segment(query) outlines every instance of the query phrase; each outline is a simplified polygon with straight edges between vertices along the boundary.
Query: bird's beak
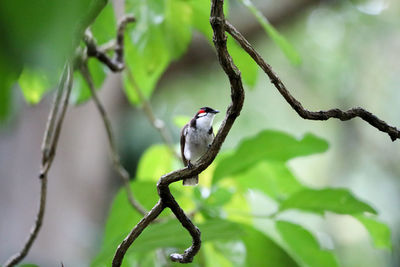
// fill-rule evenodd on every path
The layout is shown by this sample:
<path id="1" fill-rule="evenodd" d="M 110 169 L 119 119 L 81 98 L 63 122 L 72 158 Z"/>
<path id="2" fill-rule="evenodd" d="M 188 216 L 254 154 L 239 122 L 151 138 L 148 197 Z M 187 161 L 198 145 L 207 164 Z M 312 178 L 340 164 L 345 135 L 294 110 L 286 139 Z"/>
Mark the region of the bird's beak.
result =
<path id="1" fill-rule="evenodd" d="M 214 110 L 213 113 L 216 113 L 214 114 L 221 112 L 217 110 Z"/>

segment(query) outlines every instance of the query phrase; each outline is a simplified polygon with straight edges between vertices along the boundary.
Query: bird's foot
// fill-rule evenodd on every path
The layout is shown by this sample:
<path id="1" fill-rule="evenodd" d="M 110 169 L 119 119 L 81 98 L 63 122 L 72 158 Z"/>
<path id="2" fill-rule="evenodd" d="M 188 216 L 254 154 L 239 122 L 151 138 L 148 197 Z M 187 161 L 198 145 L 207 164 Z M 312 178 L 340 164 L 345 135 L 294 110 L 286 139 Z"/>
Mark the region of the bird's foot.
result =
<path id="1" fill-rule="evenodd" d="M 186 166 L 190 169 L 194 168 L 193 167 L 193 165 L 189 160 L 188 162 L 188 166 Z"/>

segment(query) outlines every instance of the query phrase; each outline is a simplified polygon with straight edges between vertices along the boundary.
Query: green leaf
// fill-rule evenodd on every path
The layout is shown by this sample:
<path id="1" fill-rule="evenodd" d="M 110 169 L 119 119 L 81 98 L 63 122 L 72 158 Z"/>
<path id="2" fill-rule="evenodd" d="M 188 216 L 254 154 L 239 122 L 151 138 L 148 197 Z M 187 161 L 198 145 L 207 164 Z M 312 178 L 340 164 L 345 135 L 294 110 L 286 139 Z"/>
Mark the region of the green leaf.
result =
<path id="1" fill-rule="evenodd" d="M 218 186 L 213 186 L 209 195 L 205 198 L 201 195 L 200 190 L 209 190 L 206 188 L 202 188 L 196 187 L 194 190 L 194 195 L 196 203 L 197 208 L 205 218 L 221 218 L 226 217 L 222 209 L 224 205 L 230 202 L 234 194 L 233 190 L 229 190 Z"/>
<path id="2" fill-rule="evenodd" d="M 82 104 L 91 99 L 91 93 L 88 85 L 85 78 L 82 75 L 80 71 L 74 71 L 74 81 L 73 88 L 71 94 L 71 102 L 76 105 Z M 106 77 L 106 73 L 103 65 L 95 59 L 92 58 L 88 60 L 88 67 L 92 77 L 94 85 L 96 90 L 100 89 Z"/>
<path id="3" fill-rule="evenodd" d="M 234 176 L 234 181 L 243 189 L 257 189 L 261 191 L 273 199 L 278 201 L 282 201 L 287 198 L 292 194 L 303 189 L 304 188 L 296 179 L 293 175 L 288 168 L 285 163 L 279 162 L 262 162 L 245 172 L 240 173 Z"/>
<path id="4" fill-rule="evenodd" d="M 132 82 L 126 74 L 124 76 L 124 83 L 125 91 L 131 103 L 135 105 L 140 103 L 135 87 L 139 88 L 147 99 L 150 97 L 159 79 L 171 61 L 179 58 L 186 51 L 191 39 L 191 21 L 192 9 L 186 1 L 180 0 L 165 0 L 161 1 L 157 0 L 145 1 L 132 0 L 127 1 L 126 8 L 128 12 L 132 12 L 138 20 L 129 32 L 129 37 L 125 38 L 126 56 L 128 68 L 132 75 L 135 82 Z"/>
<path id="5" fill-rule="evenodd" d="M 45 93 L 51 89 L 50 87 L 55 85 L 50 82 L 50 80 L 44 71 L 39 69 L 34 69 L 27 67 L 25 67 L 22 72 L 19 78 L 18 82 L 22 90 L 25 100 L 30 104 L 37 104 L 42 98 Z"/>
<path id="6" fill-rule="evenodd" d="M 133 209 L 128 200 L 125 189 L 121 189 L 115 197 L 106 222 L 101 250 L 92 263 L 91 266 L 100 266 L 101 263 L 106 266 L 110 266 L 113 255 L 118 244 L 122 241 L 132 228 L 135 224 L 136 225 L 143 216 Z M 131 188 L 135 197 L 146 209 L 150 209 L 158 200 L 158 193 L 157 195 L 155 184 L 151 182 L 139 182 L 135 181 L 131 183 Z"/>
<path id="7" fill-rule="evenodd" d="M 353 215 L 356 219 L 362 223 L 369 233 L 370 234 L 373 241 L 374 246 L 379 249 L 385 249 L 389 250 L 392 248 L 391 237 L 390 228 L 385 224 L 371 217 L 367 217 L 363 215 Z"/>
<path id="8" fill-rule="evenodd" d="M 173 160 L 173 156 L 170 151 L 166 145 L 153 145 L 146 150 L 142 156 L 139 162 L 136 177 L 140 180 L 147 180 L 158 181 L 161 176 L 173 170 L 172 166 Z"/>
<path id="9" fill-rule="evenodd" d="M 266 265 L 269 264 L 275 267 L 294 267 L 298 265 L 288 253 L 287 253 L 278 245 L 271 239 L 263 233 L 257 230 L 250 226 L 241 225 L 244 232 L 242 239 L 246 247 L 246 266 L 260 266 L 260 260 L 262 260 L 262 263 Z"/>
<path id="10" fill-rule="evenodd" d="M 322 266 L 327 267 L 331 267 L 339 266 L 337 260 L 335 256 L 332 252 L 325 250 L 321 249 L 320 245 L 310 232 L 305 229 L 299 225 L 284 221 L 277 221 L 276 224 L 277 229 L 283 239 L 288 246 L 292 255 L 297 258 L 300 264 L 301 265 L 313 267 L 318 267 Z"/>
<path id="11" fill-rule="evenodd" d="M 242 76 L 243 79 L 246 84 L 252 87 L 254 87 L 255 84 L 257 79 L 258 71 L 258 66 L 252 58 L 235 42 L 233 38 L 228 37 L 227 44 L 228 51 L 229 51 L 232 57 L 234 62 L 237 66 L 241 72 Z"/>
<path id="12" fill-rule="evenodd" d="M 281 49 L 285 55 L 291 62 L 293 64 L 298 66 L 301 62 L 301 58 L 299 54 L 291 44 L 287 41 L 285 37 L 280 34 L 270 23 L 267 19 L 254 5 L 250 0 L 240 0 L 241 3 L 245 5 L 263 27 L 265 31 L 275 43 Z"/>
<path id="13" fill-rule="evenodd" d="M 211 1 L 205 0 L 187 0 L 188 4 L 192 7 L 192 23 L 193 27 L 202 33 L 207 39 L 212 44 L 213 32 L 210 22 Z M 225 0 L 223 5 L 225 17 L 229 17 L 229 1 Z"/>
<path id="14" fill-rule="evenodd" d="M 211 8 L 211 1 L 205 0 L 188 0 L 188 2 L 192 8 L 192 23 L 193 27 L 199 31 L 206 37 L 209 42 L 212 42 L 213 31 L 209 21 L 210 14 Z"/>
<path id="15" fill-rule="evenodd" d="M 203 265 L 209 267 L 230 267 L 234 266 L 239 267 L 244 265 L 242 264 L 237 264 L 237 262 L 234 264 L 231 262 L 232 254 L 237 257 L 244 258 L 244 255 L 237 255 L 236 252 L 229 249 L 235 249 L 231 247 L 228 248 L 223 251 L 221 251 L 215 247 L 213 243 L 204 243 L 206 244 L 202 244 L 201 250 L 196 258 L 200 258 L 200 260 L 204 260 L 205 261 Z M 202 258 L 202 254 L 204 255 Z"/>
<path id="16" fill-rule="evenodd" d="M 305 189 L 294 194 L 282 203 L 280 207 L 280 211 L 291 209 L 298 209 L 322 214 L 327 211 L 329 211 L 340 214 L 357 214 L 367 212 L 377 214 L 376 210 L 366 203 L 361 201 L 356 198 L 346 189 L 333 189 L 329 188 L 327 189 Z"/>
<path id="17" fill-rule="evenodd" d="M 21 66 L 25 66 L 28 64 L 30 68 L 43 70 L 48 77 L 53 77 L 58 75 L 64 64 L 66 59 L 73 55 L 75 48 L 81 39 L 83 31 L 91 23 L 108 1 L 104 0 L 79 0 L 59 1 L 37 0 L 33 1 L 27 0 L 20 0 L 18 1 L 0 1 L 0 35 L 2 39 L 0 43 L 0 58 L 3 58 L 8 65 L 14 64 Z"/>
<path id="18" fill-rule="evenodd" d="M 130 40 L 125 40 L 125 47 L 127 68 L 123 75 L 124 90 L 131 104 L 136 105 L 140 104 L 140 99 L 137 93 L 138 87 L 146 99 L 149 99 L 152 94 L 159 79 L 169 64 L 171 60 L 169 53 L 165 46 L 163 45 L 164 41 L 161 37 L 159 33 L 154 30 L 154 35 L 147 37 L 151 40 L 147 44 L 143 44 L 143 48 L 138 49 L 138 45 L 134 46 Z M 127 72 L 130 71 L 135 83 L 130 80 Z"/>
<path id="19" fill-rule="evenodd" d="M 326 151 L 328 147 L 328 143 L 326 141 L 311 134 L 306 134 L 303 138 L 299 140 L 283 132 L 268 130 L 266 130 L 253 137 L 243 140 L 239 145 L 234 154 L 221 160 L 217 166 L 214 175 L 214 182 L 216 182 L 223 177 L 233 175 L 246 170 L 262 161 L 274 161 L 283 162 L 296 157 L 309 155 Z"/>
<path id="20" fill-rule="evenodd" d="M 162 247 L 173 247 L 182 249 L 188 247 L 191 243 L 191 239 L 190 235 L 185 228 L 184 229 L 178 220 L 173 219 L 165 223 L 161 223 L 150 226 L 149 231 L 144 232 L 135 242 L 134 247 L 136 253 L 154 250 L 154 249 Z M 216 240 L 230 240 L 238 238 L 240 236 L 241 232 L 239 225 L 225 220 L 213 219 L 215 220 L 208 220 L 198 226 L 202 233 L 202 242 L 208 242 Z"/>
<path id="21" fill-rule="evenodd" d="M 111 40 L 116 38 L 117 25 L 115 16 L 113 6 L 111 2 L 109 2 L 97 17 L 94 22 L 90 27 L 93 34 L 98 44 L 103 44 Z"/>
<path id="22" fill-rule="evenodd" d="M 22 265 L 18 265 L 18 267 L 40 267 L 38 265 L 34 264 L 20 264 Z"/>
<path id="23" fill-rule="evenodd" d="M 173 60 L 179 59 L 187 49 L 192 37 L 191 26 L 192 10 L 190 6 L 186 0 L 166 0 L 165 15 L 165 21 L 163 25 L 164 29 L 163 29 L 167 45 L 170 53 Z"/>

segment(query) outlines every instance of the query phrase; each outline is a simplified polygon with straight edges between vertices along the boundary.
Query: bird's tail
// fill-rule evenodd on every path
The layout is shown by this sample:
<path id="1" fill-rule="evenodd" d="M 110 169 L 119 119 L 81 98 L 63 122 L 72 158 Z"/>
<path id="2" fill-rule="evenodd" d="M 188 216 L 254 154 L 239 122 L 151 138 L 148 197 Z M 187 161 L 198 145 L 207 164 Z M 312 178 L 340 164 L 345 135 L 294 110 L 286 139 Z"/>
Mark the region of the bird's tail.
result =
<path id="1" fill-rule="evenodd" d="M 186 186 L 194 186 L 198 184 L 198 175 L 196 175 L 196 176 L 188 178 L 183 179 L 183 185 Z"/>

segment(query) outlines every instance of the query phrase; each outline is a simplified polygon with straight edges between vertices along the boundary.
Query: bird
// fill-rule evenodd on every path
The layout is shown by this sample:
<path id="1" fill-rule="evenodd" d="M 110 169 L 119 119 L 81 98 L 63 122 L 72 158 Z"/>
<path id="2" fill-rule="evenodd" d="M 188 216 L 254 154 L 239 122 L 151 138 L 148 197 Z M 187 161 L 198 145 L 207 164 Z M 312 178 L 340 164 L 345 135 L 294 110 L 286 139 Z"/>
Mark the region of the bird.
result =
<path id="1" fill-rule="evenodd" d="M 192 168 L 194 162 L 200 159 L 207 151 L 214 139 L 214 134 L 212 125 L 215 115 L 220 112 L 209 107 L 202 107 L 188 123 L 182 128 L 180 141 L 181 153 L 183 164 L 189 168 Z M 188 178 L 183 179 L 183 186 L 193 186 L 198 184 L 198 175 Z"/>

